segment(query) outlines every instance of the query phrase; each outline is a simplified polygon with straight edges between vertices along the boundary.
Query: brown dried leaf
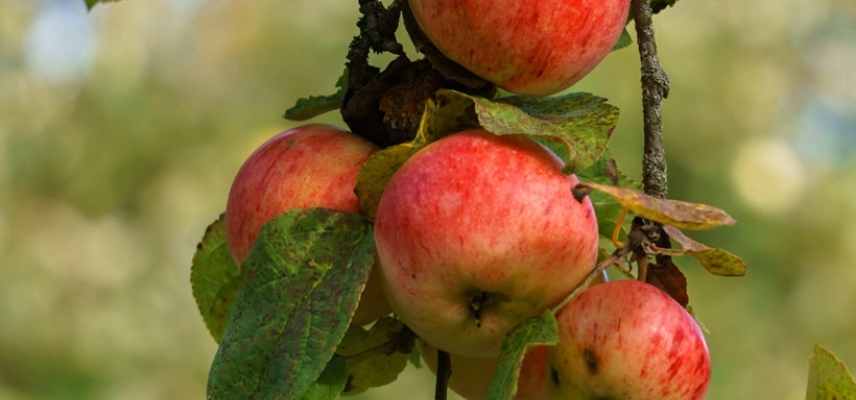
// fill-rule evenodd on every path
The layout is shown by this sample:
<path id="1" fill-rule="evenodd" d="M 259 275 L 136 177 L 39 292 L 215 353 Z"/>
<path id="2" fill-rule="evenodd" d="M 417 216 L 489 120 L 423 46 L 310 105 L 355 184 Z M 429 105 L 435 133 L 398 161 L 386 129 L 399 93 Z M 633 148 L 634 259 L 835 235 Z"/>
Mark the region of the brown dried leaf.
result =
<path id="1" fill-rule="evenodd" d="M 580 185 L 608 194 L 616 199 L 621 205 L 637 215 L 649 220 L 689 230 L 704 230 L 726 225 L 732 225 L 737 222 L 724 211 L 718 208 L 707 205 L 666 199 L 660 199 L 629 189 L 590 182 L 585 182 Z"/>
<path id="2" fill-rule="evenodd" d="M 670 257 L 664 256 L 658 256 L 656 264 L 649 265 L 647 276 L 647 282 L 659 288 L 668 294 L 680 304 L 686 308 L 689 303 L 689 297 L 687 291 L 687 281 L 685 276 L 673 262 Z"/>
<path id="3" fill-rule="evenodd" d="M 722 276 L 745 276 L 748 267 L 743 259 L 723 249 L 713 248 L 692 239 L 687 236 L 681 231 L 675 227 L 666 225 L 664 229 L 671 239 L 680 244 L 684 252 L 688 255 L 697 259 L 702 266 L 712 274 Z"/>

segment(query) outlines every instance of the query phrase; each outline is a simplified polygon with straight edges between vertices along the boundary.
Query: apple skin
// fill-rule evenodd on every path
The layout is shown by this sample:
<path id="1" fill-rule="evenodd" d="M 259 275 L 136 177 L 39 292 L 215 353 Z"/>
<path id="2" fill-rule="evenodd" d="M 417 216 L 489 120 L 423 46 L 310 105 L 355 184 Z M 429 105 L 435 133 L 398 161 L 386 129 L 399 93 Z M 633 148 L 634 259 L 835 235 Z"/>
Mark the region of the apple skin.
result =
<path id="1" fill-rule="evenodd" d="M 563 399 L 585 400 L 606 399 L 641 400 L 704 400 L 711 374 L 709 351 L 700 328 L 691 315 L 664 292 L 651 285 L 633 280 L 620 280 L 593 286 L 582 293 L 558 313 L 560 344 L 551 351 L 551 362 Z"/>
<path id="2" fill-rule="evenodd" d="M 630 0 L 545 0 L 531 1 L 509 0 L 408 0 L 414 17 L 427 36 L 444 55 L 481 77 L 511 92 L 528 95 L 549 95 L 565 89 L 584 77 L 611 51 L 622 32 L 628 18 Z"/>
<path id="3" fill-rule="evenodd" d="M 278 134 L 259 147 L 245 162 L 235 178 L 229 194 L 226 213 L 227 236 L 230 252 L 239 265 L 246 259 L 263 225 L 273 218 L 293 209 L 324 208 L 353 213 L 360 212 L 359 200 L 354 193 L 356 177 L 363 163 L 377 149 L 374 145 L 350 133 L 325 125 L 306 125 Z M 361 325 L 375 320 L 390 311 L 384 296 L 378 271 L 374 271 L 364 291 L 353 321 Z"/>
<path id="4" fill-rule="evenodd" d="M 486 400 L 489 386 L 498 365 L 498 358 L 474 358 L 450 354 L 452 374 L 449 381 L 449 388 L 462 397 L 468 400 Z M 537 346 L 529 349 L 525 356 L 520 369 L 517 392 L 514 398 L 516 400 L 550 400 L 556 398 L 551 394 L 555 387 L 550 384 L 549 353 L 549 348 L 545 346 Z M 422 358 L 431 371 L 436 374 L 437 366 L 437 350 L 429 345 L 422 342 L 421 350 Z"/>
<path id="5" fill-rule="evenodd" d="M 543 147 L 523 136 L 495 136 L 480 129 L 455 134 L 433 143 L 418 152 L 393 175 L 381 197 L 375 220 L 375 237 L 387 298 L 398 317 L 430 345 L 453 354 L 474 357 L 498 357 L 503 338 L 512 328 L 562 301 L 594 266 L 597 256 L 598 234 L 596 219 L 590 200 L 576 201 L 570 191 L 579 182 L 575 176 L 562 174 L 562 162 Z"/>

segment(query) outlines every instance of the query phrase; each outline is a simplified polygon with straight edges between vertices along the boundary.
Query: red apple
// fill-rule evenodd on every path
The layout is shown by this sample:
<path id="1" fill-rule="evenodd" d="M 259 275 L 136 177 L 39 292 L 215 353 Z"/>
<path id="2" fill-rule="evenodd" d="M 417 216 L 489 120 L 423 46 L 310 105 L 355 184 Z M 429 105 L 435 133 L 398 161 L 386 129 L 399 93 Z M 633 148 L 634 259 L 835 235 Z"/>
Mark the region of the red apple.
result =
<path id="1" fill-rule="evenodd" d="M 324 125 L 307 125 L 281 133 L 269 140 L 253 153 L 240 169 L 232 185 L 226 211 L 227 236 L 230 252 L 239 266 L 248 255 L 263 225 L 273 218 L 293 209 L 322 208 L 355 213 L 360 211 L 359 202 L 354 192 L 356 177 L 363 163 L 376 149 L 372 144 L 352 134 Z M 372 321 L 389 312 L 377 274 L 373 273 L 354 318 L 355 323 L 362 324 Z"/>
<path id="2" fill-rule="evenodd" d="M 448 383 L 450 389 L 467 400 L 486 400 L 489 386 L 498 365 L 498 358 L 476 358 L 454 355 L 450 355 L 452 374 Z M 549 354 L 548 347 L 540 346 L 529 349 L 524 358 L 519 374 L 518 387 L 514 400 L 552 400 L 551 391 L 554 387 L 549 383 L 550 373 L 548 362 Z M 431 371 L 436 374 L 437 364 L 437 350 L 428 345 L 423 343 L 422 348 L 422 356 Z"/>
<path id="3" fill-rule="evenodd" d="M 516 325 L 558 303 L 581 282 L 594 265 L 597 257 L 598 233 L 594 211 L 588 198 L 578 203 L 570 193 L 578 181 L 575 176 L 562 174 L 562 163 L 549 151 L 524 136 L 495 136 L 480 129 L 447 136 L 419 151 L 394 174 L 381 197 L 375 221 L 375 237 L 388 300 L 399 318 L 429 344 L 453 354 L 475 357 L 497 357 L 504 337 Z"/>
<path id="4" fill-rule="evenodd" d="M 584 77 L 610 52 L 622 32 L 628 17 L 630 0 L 545 0 L 531 1 L 509 0 L 408 0 L 415 19 L 428 37 L 442 53 L 477 75 L 509 91 L 530 95 L 546 95 L 561 91 Z"/>
<path id="5" fill-rule="evenodd" d="M 710 377 L 710 360 L 708 348 L 699 326 L 682 306 L 656 287 L 633 280 L 623 280 L 596 285 L 582 293 L 559 312 L 560 345 L 552 350 L 551 361 L 563 398 L 571 399 L 676 400 L 704 399 Z"/>

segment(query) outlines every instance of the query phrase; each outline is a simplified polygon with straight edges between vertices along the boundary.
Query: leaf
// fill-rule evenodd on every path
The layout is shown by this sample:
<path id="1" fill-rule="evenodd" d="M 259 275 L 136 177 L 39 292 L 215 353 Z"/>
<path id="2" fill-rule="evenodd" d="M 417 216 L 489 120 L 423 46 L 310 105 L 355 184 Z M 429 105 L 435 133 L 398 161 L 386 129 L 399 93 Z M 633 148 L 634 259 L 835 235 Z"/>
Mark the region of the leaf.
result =
<path id="1" fill-rule="evenodd" d="M 667 225 L 672 225 L 681 229 L 696 230 L 703 230 L 710 229 L 725 225 L 732 225 L 737 222 L 723 210 L 707 205 L 652 197 L 634 190 L 590 182 L 583 182 L 581 186 L 608 194 L 617 200 L 621 205 L 637 215 L 647 219 Z"/>
<path id="2" fill-rule="evenodd" d="M 362 210 L 370 219 L 374 219 L 379 202 L 385 187 L 394 174 L 408 159 L 422 148 L 445 135 L 477 126 L 475 120 L 467 120 L 466 109 L 466 104 L 459 102 L 452 104 L 440 104 L 432 99 L 428 99 L 420 122 L 420 126 L 413 141 L 390 147 L 374 153 L 365 163 L 358 174 L 355 192 L 359 198 Z"/>
<path id="3" fill-rule="evenodd" d="M 815 346 L 814 355 L 811 357 L 806 400 L 852 400 L 856 399 L 856 380 L 845 364 L 829 351 L 820 346 Z"/>
<path id="4" fill-rule="evenodd" d="M 713 248 L 698 242 L 690 238 L 678 229 L 672 226 L 666 225 L 664 229 L 671 239 L 680 244 L 685 253 L 697 259 L 702 266 L 709 272 L 715 275 L 724 276 L 744 276 L 747 271 L 747 266 L 744 260 L 737 256 L 723 249 Z"/>
<path id="5" fill-rule="evenodd" d="M 639 184 L 619 171 L 616 163 L 608 154 L 587 168 L 576 173 L 580 181 L 599 183 L 632 188 L 638 188 Z M 610 238 L 615 228 L 623 208 L 621 204 L 613 197 L 601 192 L 592 192 L 588 194 L 597 215 L 600 235 Z M 630 228 L 632 218 L 625 218 L 619 236 L 619 240 L 623 240 Z"/>
<path id="6" fill-rule="evenodd" d="M 496 371 L 489 386 L 487 400 L 512 400 L 516 394 L 520 369 L 526 352 L 529 347 L 540 345 L 558 345 L 558 323 L 552 312 L 548 311 L 541 316 L 529 319 L 511 331 L 503 341 L 501 352 Z"/>
<path id="7" fill-rule="evenodd" d="M 115 2 L 119 0 L 84 0 L 88 10 L 90 10 L 98 4 L 101 3 L 111 2 Z"/>
<path id="8" fill-rule="evenodd" d="M 347 69 L 336 83 L 337 92 L 333 94 L 324 96 L 312 96 L 298 99 L 295 105 L 288 109 L 284 114 L 284 118 L 293 121 L 304 121 L 333 110 L 339 109 L 347 91 Z"/>
<path id="9" fill-rule="evenodd" d="M 616 51 L 624 48 L 629 46 L 633 44 L 633 40 L 628 30 L 625 28 L 621 35 L 613 47 L 612 51 Z"/>
<path id="10" fill-rule="evenodd" d="M 360 201 L 361 208 L 364 214 L 373 220 L 376 214 L 377 208 L 386 185 L 398 169 L 414 154 L 422 147 L 411 142 L 390 147 L 374 153 L 363 165 L 357 177 L 355 192 Z"/>
<path id="11" fill-rule="evenodd" d="M 336 351 L 337 355 L 343 357 L 347 363 L 348 384 L 346 390 L 346 394 L 354 394 L 362 392 L 370 388 L 383 386 L 395 381 L 399 375 L 405 368 L 415 345 L 415 335 L 399 321 L 390 317 L 385 317 L 374 324 L 370 330 L 357 326 L 351 327 Z"/>
<path id="12" fill-rule="evenodd" d="M 657 263 L 649 265 L 646 280 L 647 282 L 669 294 L 673 299 L 684 307 L 687 307 L 689 303 L 689 298 L 687 290 L 687 279 L 680 269 L 675 265 L 671 257 L 663 257 L 661 256 L 657 258 Z"/>
<path id="13" fill-rule="evenodd" d="M 481 127 L 495 135 L 524 134 L 548 147 L 564 160 L 571 170 L 588 166 L 600 158 L 605 151 L 611 133 L 617 123 L 618 109 L 606 103 L 606 100 L 584 93 L 577 93 L 558 97 L 540 98 L 509 97 L 496 101 L 444 89 L 437 92 L 434 99 L 428 99 L 416 136 L 413 141 L 388 148 L 373 154 L 361 169 L 357 179 L 356 191 L 363 211 L 370 219 L 374 217 L 383 190 L 391 177 L 411 156 L 427 145 L 449 134 Z"/>
<path id="14" fill-rule="evenodd" d="M 450 90 L 439 90 L 436 95 L 439 111 L 451 107 L 456 110 L 464 110 L 468 112 L 452 121 L 458 124 L 445 121 L 446 125 L 458 128 L 470 126 L 473 121 L 486 130 L 497 135 L 523 134 L 553 149 L 565 162 L 570 172 L 587 167 L 602 157 L 606 149 L 610 136 L 618 121 L 619 110 L 604 99 L 587 93 L 575 93 L 554 97 L 534 97 L 512 96 L 494 101 Z M 434 128 L 430 132 L 446 130 Z"/>
<path id="15" fill-rule="evenodd" d="M 240 269 L 235 263 L 229 251 L 225 235 L 225 215 L 223 214 L 208 227 L 193 257 L 191 271 L 191 281 L 192 291 L 201 315 L 212 337 L 219 343 L 223 335 L 227 312 L 235 297 L 240 283 Z"/>
<path id="16" fill-rule="evenodd" d="M 370 224 L 361 215 L 320 209 L 291 211 L 266 224 L 242 269 L 244 282 L 229 313 L 224 336 L 209 373 L 208 396 L 209 400 L 258 398 L 273 399 L 297 399 L 302 397 L 321 374 L 347 330 L 374 261 L 374 244 Z"/>
<path id="17" fill-rule="evenodd" d="M 344 392 L 348 379 L 348 375 L 345 361 L 340 357 L 334 356 L 327 365 L 323 372 L 316 382 L 314 382 L 302 397 L 302 400 L 335 400 Z"/>
<path id="18" fill-rule="evenodd" d="M 672 7 L 676 4 L 678 0 L 652 0 L 651 3 L 652 9 L 654 13 L 658 13 L 668 7 Z"/>

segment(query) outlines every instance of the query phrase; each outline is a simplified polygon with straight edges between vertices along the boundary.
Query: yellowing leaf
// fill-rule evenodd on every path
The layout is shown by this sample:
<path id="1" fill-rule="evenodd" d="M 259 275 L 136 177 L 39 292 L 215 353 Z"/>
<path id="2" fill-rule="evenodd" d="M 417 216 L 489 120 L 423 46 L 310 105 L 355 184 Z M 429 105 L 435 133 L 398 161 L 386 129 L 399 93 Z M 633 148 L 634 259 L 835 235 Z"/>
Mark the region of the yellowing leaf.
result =
<path id="1" fill-rule="evenodd" d="M 346 394 L 354 394 L 362 392 L 370 388 L 382 386 L 394 382 L 406 366 L 414 347 L 415 337 L 411 331 L 394 318 L 386 317 L 374 324 L 370 330 L 355 326 L 351 327 L 336 351 L 337 355 L 345 360 L 347 365 L 348 385 L 345 389 Z"/>
<path id="2" fill-rule="evenodd" d="M 723 249 L 713 248 L 698 242 L 688 237 L 681 231 L 675 227 L 666 225 L 664 229 L 671 239 L 680 244 L 685 253 L 697 259 L 702 266 L 711 273 L 715 275 L 726 276 L 742 276 L 746 274 L 747 266 L 744 260 L 737 256 Z"/>
<path id="3" fill-rule="evenodd" d="M 737 222 L 723 210 L 708 205 L 665 199 L 660 199 L 629 189 L 590 182 L 583 182 L 582 186 L 608 194 L 617 200 L 621 205 L 637 215 L 652 221 L 674 226 L 682 229 L 695 230 L 704 230 L 726 225 L 732 225 Z"/>
<path id="4" fill-rule="evenodd" d="M 404 143 L 374 153 L 365 163 L 358 174 L 355 191 L 359 199 L 363 213 L 371 219 L 375 217 L 376 211 L 385 187 L 396 171 L 414 154 L 419 150 L 420 146 L 414 143 Z"/>
<path id="5" fill-rule="evenodd" d="M 806 400 L 856 400 L 856 381 L 846 365 L 833 354 L 821 346 L 816 346 L 810 361 L 810 367 Z"/>

